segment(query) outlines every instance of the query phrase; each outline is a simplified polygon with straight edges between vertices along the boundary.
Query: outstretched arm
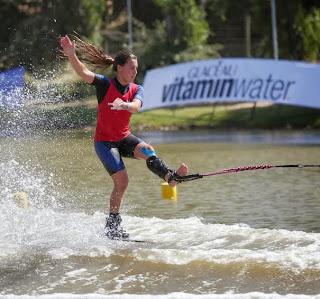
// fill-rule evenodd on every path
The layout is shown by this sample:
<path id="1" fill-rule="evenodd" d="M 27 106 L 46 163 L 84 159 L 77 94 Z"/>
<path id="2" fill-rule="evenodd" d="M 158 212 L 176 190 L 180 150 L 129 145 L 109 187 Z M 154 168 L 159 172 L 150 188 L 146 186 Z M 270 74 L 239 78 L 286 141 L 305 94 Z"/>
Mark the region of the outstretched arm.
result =
<path id="1" fill-rule="evenodd" d="M 75 44 L 70 40 L 68 36 L 65 36 L 60 39 L 60 44 L 63 49 L 64 52 L 67 56 L 73 68 L 78 75 L 86 82 L 91 84 L 94 80 L 95 74 L 86 67 L 78 58 L 75 52 Z"/>

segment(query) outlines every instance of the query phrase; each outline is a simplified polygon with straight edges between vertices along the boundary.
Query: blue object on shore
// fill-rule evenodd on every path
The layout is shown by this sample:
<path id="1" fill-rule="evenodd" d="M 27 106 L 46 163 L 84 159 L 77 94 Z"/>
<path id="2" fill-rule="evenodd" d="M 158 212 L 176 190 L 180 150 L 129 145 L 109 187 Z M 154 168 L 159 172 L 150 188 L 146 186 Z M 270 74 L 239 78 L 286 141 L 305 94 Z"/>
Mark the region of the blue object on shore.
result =
<path id="1" fill-rule="evenodd" d="M 19 68 L 14 68 L 0 73 L 0 107 L 13 108 L 21 106 L 22 100 L 22 90 L 25 84 L 24 77 L 25 71 L 23 67 L 17 67 Z"/>

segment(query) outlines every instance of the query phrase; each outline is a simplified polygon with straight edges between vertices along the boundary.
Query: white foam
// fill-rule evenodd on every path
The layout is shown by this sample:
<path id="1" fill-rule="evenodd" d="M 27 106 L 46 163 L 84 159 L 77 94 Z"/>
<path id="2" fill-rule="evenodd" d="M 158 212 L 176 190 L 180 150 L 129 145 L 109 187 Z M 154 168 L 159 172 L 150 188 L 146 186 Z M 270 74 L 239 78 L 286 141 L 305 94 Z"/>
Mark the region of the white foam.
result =
<path id="1" fill-rule="evenodd" d="M 117 294 L 113 295 L 91 294 L 61 294 L 39 295 L 31 295 L 33 296 L 25 295 L 18 296 L 14 295 L 7 295 L 1 296 L 0 294 L 0 299 L 312 299 L 319 299 L 320 295 L 309 295 L 291 294 L 281 295 L 276 293 L 272 293 L 268 294 L 259 292 L 249 292 L 251 293 L 237 294 L 228 293 L 222 294 L 203 294 L 199 295 L 187 293 L 172 293 L 161 295 L 137 294 Z"/>
<path id="2" fill-rule="evenodd" d="M 102 236 L 105 222 L 105 214 L 98 212 L 92 215 L 76 212 L 65 211 L 56 204 L 60 196 L 54 190 L 52 181 L 49 175 L 35 167 L 20 165 L 16 160 L 11 160 L 0 165 L 1 173 L 5 179 L 6 187 L 1 190 L 0 213 L 0 261 L 20 259 L 19 257 L 41 251 L 41 254 L 48 255 L 55 259 L 65 259 L 71 256 L 86 256 L 90 257 L 109 256 L 114 253 L 121 254 L 121 249 L 130 248 L 131 254 L 137 261 L 148 261 L 179 265 L 197 261 L 204 261 L 222 264 L 241 262 L 274 263 L 280 266 L 296 269 L 320 269 L 320 234 L 297 231 L 261 229 L 255 229 L 243 224 L 229 225 L 204 223 L 201 219 L 194 217 L 183 219 L 173 219 L 145 218 L 123 215 L 123 224 L 130 233 L 133 239 L 151 241 L 151 244 L 136 244 L 111 241 Z M 17 187 L 26 190 L 30 195 L 31 207 L 27 210 L 19 208 L 13 203 L 12 194 Z"/>
<path id="3" fill-rule="evenodd" d="M 56 259 L 61 259 L 73 256 L 86 256 L 90 257 L 109 256 L 115 252 L 119 255 L 119 249 L 131 248 L 131 254 L 136 260 L 157 262 L 180 265 L 196 261 L 204 261 L 225 264 L 239 262 L 275 263 L 280 266 L 296 269 L 320 269 L 320 234 L 296 231 L 261 229 L 256 229 L 243 225 L 205 224 L 198 218 L 176 219 L 142 218 L 123 215 L 123 223 L 133 238 L 152 242 L 152 244 L 143 244 L 111 241 L 102 236 L 105 217 L 103 213 L 97 213 L 90 215 L 84 213 L 66 212 L 49 208 L 39 209 L 32 207 L 27 211 L 21 209 L 13 205 L 0 204 L 1 225 L 0 230 L 0 260 L 18 256 L 20 252 L 40 250 Z"/>
<path id="4" fill-rule="evenodd" d="M 155 240 L 160 243 L 160 248 L 153 248 L 139 249 L 134 250 L 134 256 L 140 260 L 147 260 L 172 264 L 186 264 L 196 260 L 206 261 L 218 263 L 249 262 L 261 262 L 276 263 L 286 267 L 301 269 L 307 268 L 320 269 L 320 234 L 310 233 L 296 231 L 261 229 L 257 229 L 251 228 L 245 225 L 233 225 L 207 224 L 203 223 L 197 218 L 164 220 L 152 218 L 141 221 L 148 230 L 142 231 L 137 219 L 133 219 L 129 222 L 133 224 L 131 231 L 135 232 L 139 238 Z"/>

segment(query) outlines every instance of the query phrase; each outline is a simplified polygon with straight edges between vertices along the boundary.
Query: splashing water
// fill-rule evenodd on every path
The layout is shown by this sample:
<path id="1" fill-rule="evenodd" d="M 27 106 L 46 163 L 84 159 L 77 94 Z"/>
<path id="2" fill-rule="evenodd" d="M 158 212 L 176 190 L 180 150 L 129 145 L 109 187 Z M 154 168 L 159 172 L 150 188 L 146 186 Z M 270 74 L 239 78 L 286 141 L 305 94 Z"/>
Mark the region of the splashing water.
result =
<path id="1" fill-rule="evenodd" d="M 23 89 L 17 89 L 12 92 L 10 97 L 14 98 L 18 97 L 22 99 L 20 106 L 8 108 L 9 107 L 1 107 L 0 132 L 0 136 L 23 136 L 29 134 L 38 134 L 45 135 L 49 134 L 56 129 L 77 128 L 90 124 L 94 119 L 94 113 L 91 115 L 84 115 L 84 110 L 79 105 L 75 104 L 75 100 L 80 100 L 87 97 L 92 91 L 89 86 L 83 83 L 76 82 L 72 80 L 73 75 L 61 75 L 61 69 L 57 68 L 50 71 L 42 71 L 33 74 L 32 82 L 28 79 Z"/>
<path id="2" fill-rule="evenodd" d="M 49 207 L 59 207 L 58 200 L 57 200 L 59 196 L 55 190 L 55 185 L 52 179 L 54 174 L 50 173 L 47 173 L 38 167 L 27 165 L 22 165 L 14 159 L 7 162 L 0 162 L 0 169 L 1 183 L 0 198 L 2 203 L 9 200 L 13 200 L 14 194 L 17 192 L 25 192 L 28 196 L 31 205 L 40 208 Z"/>

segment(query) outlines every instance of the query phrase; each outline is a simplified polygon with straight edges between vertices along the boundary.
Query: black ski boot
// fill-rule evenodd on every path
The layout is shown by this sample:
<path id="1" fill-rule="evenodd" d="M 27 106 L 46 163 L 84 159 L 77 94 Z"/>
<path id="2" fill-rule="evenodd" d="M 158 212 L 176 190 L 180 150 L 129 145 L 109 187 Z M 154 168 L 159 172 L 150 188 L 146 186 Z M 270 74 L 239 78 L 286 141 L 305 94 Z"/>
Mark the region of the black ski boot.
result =
<path id="1" fill-rule="evenodd" d="M 120 225 L 122 220 L 120 214 L 118 213 L 116 214 L 110 213 L 109 217 L 106 219 L 105 234 L 109 239 L 116 240 L 128 239 L 129 238 L 129 234 L 125 231 L 123 229 Z"/>

